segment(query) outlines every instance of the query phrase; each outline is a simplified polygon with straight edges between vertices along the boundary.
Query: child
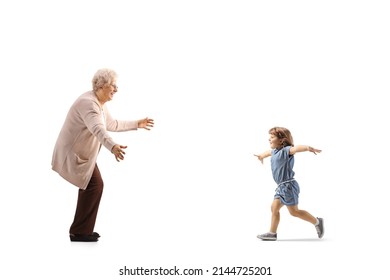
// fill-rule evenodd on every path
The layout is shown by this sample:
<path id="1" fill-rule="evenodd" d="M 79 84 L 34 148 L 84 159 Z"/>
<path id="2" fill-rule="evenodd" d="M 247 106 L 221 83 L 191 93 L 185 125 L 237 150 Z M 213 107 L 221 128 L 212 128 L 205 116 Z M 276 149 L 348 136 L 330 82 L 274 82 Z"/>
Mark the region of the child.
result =
<path id="1" fill-rule="evenodd" d="M 316 154 L 322 151 L 312 147 L 300 145 L 294 146 L 292 135 L 288 129 L 281 127 L 274 127 L 269 130 L 270 137 L 269 141 L 271 149 L 259 155 L 254 155 L 263 163 L 264 158 L 271 156 L 271 164 L 272 174 L 277 186 L 275 193 L 274 200 L 271 206 L 272 215 L 270 231 L 266 233 L 256 236 L 263 240 L 277 240 L 277 230 L 280 219 L 280 210 L 283 205 L 286 205 L 289 212 L 292 216 L 300 218 L 311 223 L 315 226 L 319 238 L 322 238 L 324 234 L 324 224 L 322 218 L 316 218 L 306 211 L 298 209 L 298 198 L 300 190 L 298 183 L 294 178 L 294 173 L 293 169 L 294 163 L 294 154 L 298 152 L 303 152 L 308 151 Z"/>

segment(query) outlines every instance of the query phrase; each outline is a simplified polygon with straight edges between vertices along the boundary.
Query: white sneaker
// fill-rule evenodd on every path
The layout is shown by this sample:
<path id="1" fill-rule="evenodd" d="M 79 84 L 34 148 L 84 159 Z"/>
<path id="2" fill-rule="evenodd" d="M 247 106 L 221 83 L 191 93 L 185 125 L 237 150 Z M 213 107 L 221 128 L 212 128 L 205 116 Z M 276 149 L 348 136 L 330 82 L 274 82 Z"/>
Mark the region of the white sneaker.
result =
<path id="1" fill-rule="evenodd" d="M 277 240 L 277 233 L 273 233 L 267 232 L 268 233 L 261 234 L 256 237 L 260 239 L 262 240 L 275 241 Z"/>
<path id="2" fill-rule="evenodd" d="M 323 218 L 317 218 L 319 222 L 319 224 L 315 226 L 317 233 L 319 238 L 322 238 L 324 234 L 324 225 Z"/>

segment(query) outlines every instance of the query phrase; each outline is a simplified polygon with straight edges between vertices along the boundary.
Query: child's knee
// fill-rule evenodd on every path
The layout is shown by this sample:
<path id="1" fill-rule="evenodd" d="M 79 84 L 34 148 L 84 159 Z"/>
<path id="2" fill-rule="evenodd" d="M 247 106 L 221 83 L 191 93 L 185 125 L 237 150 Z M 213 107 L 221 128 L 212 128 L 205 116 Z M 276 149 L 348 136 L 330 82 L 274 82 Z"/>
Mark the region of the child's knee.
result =
<path id="1" fill-rule="evenodd" d="M 289 212 L 291 216 L 295 217 L 299 217 L 300 215 L 299 210 L 295 209 L 289 209 Z"/>

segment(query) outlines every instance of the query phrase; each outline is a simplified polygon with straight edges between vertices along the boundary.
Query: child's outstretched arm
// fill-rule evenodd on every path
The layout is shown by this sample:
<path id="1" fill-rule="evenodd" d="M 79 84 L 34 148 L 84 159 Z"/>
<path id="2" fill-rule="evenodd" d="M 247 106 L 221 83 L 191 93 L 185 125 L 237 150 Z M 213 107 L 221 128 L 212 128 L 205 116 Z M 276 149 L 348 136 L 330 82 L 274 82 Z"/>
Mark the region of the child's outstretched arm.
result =
<path id="1" fill-rule="evenodd" d="M 263 159 L 267 157 L 271 156 L 271 150 L 270 150 L 263 152 L 264 153 L 258 155 L 254 154 L 254 156 L 256 156 L 261 162 L 262 163 L 263 163 Z"/>
<path id="2" fill-rule="evenodd" d="M 298 146 L 291 147 L 289 153 L 291 155 L 293 155 L 298 152 L 303 152 L 308 151 L 313 153 L 316 154 L 321 152 L 321 150 L 314 148 L 310 146 L 304 145 L 296 145 Z"/>

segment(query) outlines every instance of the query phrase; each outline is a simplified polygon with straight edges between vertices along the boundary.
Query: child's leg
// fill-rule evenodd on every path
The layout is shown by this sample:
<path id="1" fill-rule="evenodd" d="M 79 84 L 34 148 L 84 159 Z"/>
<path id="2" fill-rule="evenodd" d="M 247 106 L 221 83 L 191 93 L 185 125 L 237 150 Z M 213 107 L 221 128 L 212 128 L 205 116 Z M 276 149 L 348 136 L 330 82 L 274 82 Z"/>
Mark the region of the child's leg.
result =
<path id="1" fill-rule="evenodd" d="M 292 216 L 300 218 L 313 224 L 314 225 L 316 225 L 317 221 L 317 219 L 308 212 L 307 211 L 298 209 L 298 205 L 295 205 L 291 206 L 287 206 L 289 212 Z"/>
<path id="2" fill-rule="evenodd" d="M 283 205 L 280 201 L 279 199 L 274 199 L 274 200 L 271 206 L 272 217 L 271 218 L 271 223 L 270 232 L 276 233 L 279 224 L 280 218 L 280 210 Z"/>

